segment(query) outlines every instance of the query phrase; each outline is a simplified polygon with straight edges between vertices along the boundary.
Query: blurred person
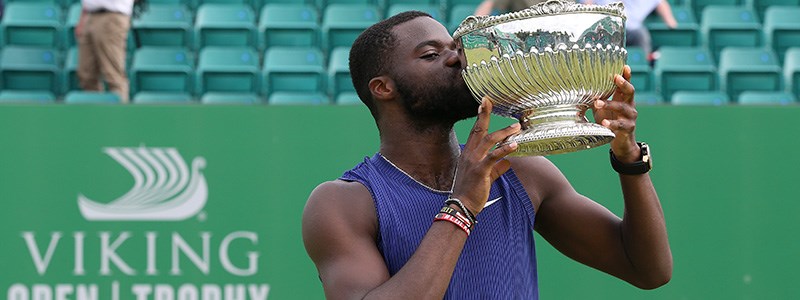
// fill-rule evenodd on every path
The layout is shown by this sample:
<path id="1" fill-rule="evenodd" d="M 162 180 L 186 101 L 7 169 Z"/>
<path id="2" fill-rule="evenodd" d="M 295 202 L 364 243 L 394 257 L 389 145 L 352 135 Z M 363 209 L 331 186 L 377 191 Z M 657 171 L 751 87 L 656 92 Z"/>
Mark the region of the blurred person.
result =
<path id="1" fill-rule="evenodd" d="M 625 6 L 624 11 L 626 15 L 626 46 L 632 46 L 641 47 L 651 60 L 653 51 L 650 34 L 644 22 L 649 15 L 655 11 L 670 29 L 677 28 L 677 22 L 672 12 L 671 6 L 667 0 L 621 0 Z M 583 3 L 604 5 L 610 3 L 620 1 L 608 0 L 584 0 Z"/>
<path id="2" fill-rule="evenodd" d="M 134 0 L 82 0 L 82 11 L 79 22 L 75 28 L 75 32 L 79 53 L 77 73 L 79 78 L 81 89 L 88 91 L 103 91 L 103 80 L 107 85 L 110 91 L 119 95 L 122 103 L 129 103 L 129 83 L 126 71 L 126 49 L 129 31 L 134 4 Z"/>
<path id="3" fill-rule="evenodd" d="M 517 11 L 522 10 L 529 7 L 542 2 L 546 2 L 548 0 L 485 0 L 479 4 L 474 14 L 477 16 L 484 15 L 489 15 L 497 13 L 503 13 Z"/>
<path id="4" fill-rule="evenodd" d="M 404 12 L 380 22 L 365 30 L 356 40 L 350 51 L 350 69 L 354 87 L 376 122 L 380 139 L 379 151 L 335 180 L 319 184 L 310 195 L 302 216 L 302 234 L 307 253 L 315 264 L 327 299 L 538 299 L 538 282 L 533 230 L 568 257 L 645 289 L 656 288 L 671 280 L 672 260 L 662 208 L 648 173 L 650 162 L 646 144 L 637 143 L 634 134 L 637 116 L 629 66 L 613 79 L 617 89 L 611 102 L 598 100 L 593 108 L 596 121 L 617 134 L 611 143 L 611 164 L 619 173 L 625 210 L 622 220 L 606 208 L 575 191 L 562 173 L 545 156 L 505 157 L 517 148 L 515 142 L 495 149 L 495 145 L 520 130 L 519 123 L 488 133 L 492 102 L 488 98 L 477 104 L 460 73 L 465 63 L 460 47 L 443 26 L 424 12 Z M 453 128 L 455 122 L 478 115 L 465 144 L 460 146 Z"/>

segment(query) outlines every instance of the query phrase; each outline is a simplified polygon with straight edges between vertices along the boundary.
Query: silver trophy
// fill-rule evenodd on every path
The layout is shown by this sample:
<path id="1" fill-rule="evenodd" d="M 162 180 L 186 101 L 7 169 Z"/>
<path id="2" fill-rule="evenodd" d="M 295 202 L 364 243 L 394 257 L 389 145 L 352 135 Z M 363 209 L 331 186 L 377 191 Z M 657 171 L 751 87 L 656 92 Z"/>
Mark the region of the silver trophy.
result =
<path id="1" fill-rule="evenodd" d="M 614 74 L 621 74 L 627 55 L 624 45 L 625 41 L 625 16 L 620 2 L 602 6 L 579 4 L 567 1 L 551 0 L 521 11 L 495 16 L 471 16 L 465 19 L 454 33 L 454 38 L 463 47 L 467 65 L 462 74 L 474 97 L 479 101 L 488 95 L 494 105 L 493 114 L 519 119 L 523 131 L 507 139 L 506 143 L 517 142 L 519 146 L 512 156 L 557 154 L 587 149 L 609 143 L 615 136 L 609 129 L 589 121 L 584 115 L 596 99 L 607 99 L 617 87 L 613 84 Z"/>

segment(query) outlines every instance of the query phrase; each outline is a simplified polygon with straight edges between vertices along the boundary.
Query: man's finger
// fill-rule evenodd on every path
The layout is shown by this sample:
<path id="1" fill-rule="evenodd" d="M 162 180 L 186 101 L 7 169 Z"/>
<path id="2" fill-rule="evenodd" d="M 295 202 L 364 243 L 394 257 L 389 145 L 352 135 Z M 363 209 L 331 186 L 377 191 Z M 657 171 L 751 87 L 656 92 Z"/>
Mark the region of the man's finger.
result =
<path id="1" fill-rule="evenodd" d="M 475 148 L 483 137 L 485 136 L 488 130 L 492 105 L 492 104 L 488 97 L 484 97 L 481 102 L 481 104 L 478 108 L 478 113 L 477 118 L 470 133 L 466 143 L 465 144 L 465 148 L 470 149 Z"/>
<path id="2" fill-rule="evenodd" d="M 510 136 L 519 132 L 521 127 L 520 123 L 514 123 L 500 130 L 496 131 L 484 136 L 480 144 L 476 149 L 479 153 L 487 153 L 493 146 L 509 137 Z"/>
<path id="3" fill-rule="evenodd" d="M 611 101 L 607 102 L 599 103 L 600 108 L 598 108 L 601 114 L 610 115 L 616 116 L 616 118 L 622 118 L 634 120 L 638 117 L 638 113 L 634 106 L 630 105 L 629 103 L 625 103 L 617 101 Z"/>

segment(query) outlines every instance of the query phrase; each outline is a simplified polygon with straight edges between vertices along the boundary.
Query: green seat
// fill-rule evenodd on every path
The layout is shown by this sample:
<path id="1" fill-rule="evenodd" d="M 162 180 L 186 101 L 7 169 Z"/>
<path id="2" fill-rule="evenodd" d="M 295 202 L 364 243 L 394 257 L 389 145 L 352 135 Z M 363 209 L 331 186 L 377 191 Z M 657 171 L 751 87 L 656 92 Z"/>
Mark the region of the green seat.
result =
<path id="1" fill-rule="evenodd" d="M 402 12 L 413 10 L 420 11 L 427 13 L 433 17 L 433 18 L 441 23 L 446 24 L 446 20 L 445 16 L 441 13 L 440 9 L 440 5 L 427 2 L 422 3 L 397 3 L 391 4 L 387 7 L 387 11 L 385 15 L 387 18 L 398 14 Z"/>
<path id="2" fill-rule="evenodd" d="M 326 7 L 323 17 L 322 30 L 323 47 L 329 54 L 335 47 L 351 47 L 357 36 L 367 28 L 381 20 L 381 16 L 376 5 L 341 4 L 331 4 Z"/>
<path id="3" fill-rule="evenodd" d="M 55 3 L 37 2 L 32 3 L 28 2 L 13 2 L 6 5 L 2 21 L 0 21 L 0 40 L 6 45 L 29 46 L 34 46 L 54 48 L 61 46 L 61 19 L 62 11 L 61 6 Z"/>
<path id="4" fill-rule="evenodd" d="M 25 90 L 5 90 L 0 92 L 0 103 L 32 104 L 41 104 L 54 103 L 56 98 L 51 92 L 47 91 L 41 91 L 33 90 L 29 91 Z"/>
<path id="5" fill-rule="evenodd" d="M 258 0 L 194 0 L 197 6 L 201 6 L 207 4 L 229 4 L 246 5 L 252 7 L 250 8 L 255 8 L 256 4 L 257 4 Z"/>
<path id="6" fill-rule="evenodd" d="M 196 90 L 199 96 L 207 92 L 251 93 L 256 94 L 260 91 L 260 82 L 259 57 L 255 51 L 251 48 L 221 47 L 206 47 L 200 51 L 196 74 L 196 79 L 197 85 Z"/>
<path id="7" fill-rule="evenodd" d="M 260 44 L 261 48 L 276 46 L 319 46 L 319 36 L 320 32 L 319 23 L 319 14 L 314 6 L 307 4 L 267 4 L 262 8 L 258 28 Z"/>
<path id="8" fill-rule="evenodd" d="M 109 92 L 99 92 L 77 91 L 70 91 L 65 95 L 64 99 L 64 103 L 69 104 L 119 104 L 121 100 L 120 99 L 119 95 Z"/>
<path id="9" fill-rule="evenodd" d="M 654 90 L 652 70 L 649 63 L 647 55 L 641 47 L 628 47 L 627 50 L 628 54 L 626 63 L 631 67 L 631 83 L 633 84 L 637 91 L 650 91 Z"/>
<path id="10" fill-rule="evenodd" d="M 308 4 L 316 7 L 316 0 L 261 0 L 259 4 L 258 5 L 264 6 L 262 5 L 279 4 Z"/>
<path id="11" fill-rule="evenodd" d="M 148 8 L 140 17 L 133 20 L 132 28 L 136 35 L 141 46 L 159 46 L 188 47 L 192 47 L 193 21 L 192 19 L 193 13 L 184 6 L 176 4 L 151 4 Z"/>
<path id="12" fill-rule="evenodd" d="M 330 58 L 329 65 L 327 70 L 328 74 L 328 81 L 329 93 L 333 99 L 334 99 L 338 102 L 340 94 L 355 93 L 355 89 L 352 82 L 349 69 L 349 54 L 350 48 L 337 48 L 331 53 Z"/>
<path id="13" fill-rule="evenodd" d="M 726 93 L 719 91 L 707 91 L 703 92 L 689 91 L 678 91 L 672 95 L 671 103 L 675 105 L 725 105 L 730 103 L 730 97 Z"/>
<path id="14" fill-rule="evenodd" d="M 352 92 L 343 92 L 338 95 L 335 99 L 335 103 L 339 105 L 362 105 L 363 103 L 357 94 L 358 93 Z"/>
<path id="15" fill-rule="evenodd" d="M 50 49 L 34 47 L 6 46 L 0 49 L 0 89 L 5 90 L 47 90 L 58 96 L 60 89 L 60 52 L 55 49 Z"/>
<path id="16" fill-rule="evenodd" d="M 800 6 L 800 0 L 748 0 L 748 6 L 752 7 L 756 12 L 761 20 L 765 20 L 766 12 L 769 7 L 774 6 L 785 6 L 783 7 L 792 6 Z"/>
<path id="17" fill-rule="evenodd" d="M 744 6 L 746 1 L 747 0 L 687 0 L 688 5 L 695 14 L 695 19 L 702 21 L 704 9 L 709 6 Z"/>
<path id="18" fill-rule="evenodd" d="M 762 30 L 758 18 L 752 10 L 746 7 L 728 6 L 709 6 L 703 12 L 703 16 L 701 28 L 703 33 L 704 45 L 711 51 L 717 60 L 723 48 L 732 46 L 741 47 L 757 47 L 762 45 Z"/>
<path id="19" fill-rule="evenodd" d="M 786 90 L 794 94 L 798 98 L 800 98 L 800 47 L 795 47 L 787 50 L 785 56 L 783 68 L 785 84 Z"/>
<path id="20" fill-rule="evenodd" d="M 330 102 L 328 98 L 325 94 L 317 92 L 274 92 L 268 99 L 268 103 L 271 105 L 316 105 L 329 104 Z"/>
<path id="21" fill-rule="evenodd" d="M 77 45 L 77 42 L 75 38 L 75 28 L 79 22 L 82 11 L 82 7 L 80 3 L 75 3 L 68 7 L 66 19 L 63 29 L 62 34 L 62 39 L 64 42 L 64 46 L 68 49 Z"/>
<path id="22" fill-rule="evenodd" d="M 69 91 L 80 90 L 80 84 L 79 79 L 77 75 L 78 61 L 78 47 L 72 47 L 67 50 L 67 53 L 64 65 L 62 69 L 61 80 L 62 80 L 61 87 L 61 92 L 65 93 Z"/>
<path id="23" fill-rule="evenodd" d="M 448 18 L 448 24 L 447 28 L 451 34 L 454 33 L 463 20 L 469 16 L 473 15 L 477 7 L 477 4 L 465 4 L 459 3 L 449 7 Z"/>
<path id="24" fill-rule="evenodd" d="M 742 105 L 785 105 L 794 104 L 798 101 L 795 96 L 788 92 L 782 91 L 744 91 L 739 96 L 737 102 Z"/>
<path id="25" fill-rule="evenodd" d="M 373 5 L 381 5 L 383 0 L 316 0 L 317 6 L 323 8 L 329 5 L 333 5 L 346 4 L 346 5 L 355 4 L 360 5 L 364 4 Z"/>
<path id="26" fill-rule="evenodd" d="M 647 92 L 640 92 L 636 91 L 634 98 L 636 105 L 657 105 L 665 103 L 661 94 L 653 91 Z"/>
<path id="27" fill-rule="evenodd" d="M 135 53 L 130 73 L 130 88 L 132 93 L 138 93 L 143 91 L 150 92 L 173 92 L 190 94 L 194 92 L 194 56 L 185 48 L 173 47 L 142 47 Z"/>
<path id="28" fill-rule="evenodd" d="M 658 89 L 664 99 L 670 99 L 673 93 L 680 90 L 693 91 L 709 91 L 718 89 L 718 77 L 716 68 L 712 57 L 710 53 L 706 48 L 700 47 L 664 47 L 659 50 L 660 57 L 655 63 L 654 71 L 657 82 Z"/>
<path id="29" fill-rule="evenodd" d="M 669 28 L 660 17 L 652 18 L 648 18 L 646 25 L 651 35 L 651 42 L 654 49 L 664 46 L 696 46 L 700 44 L 698 32 L 699 26 L 690 7 L 686 6 L 672 7 L 673 15 L 678 23 L 676 28 Z M 650 14 L 653 16 L 657 16 L 657 14 Z"/>
<path id="30" fill-rule="evenodd" d="M 206 104 L 259 104 L 262 102 L 260 98 L 254 94 L 250 93 L 228 93 L 210 92 L 203 95 L 201 99 L 201 103 Z"/>
<path id="31" fill-rule="evenodd" d="M 265 52 L 263 68 L 264 90 L 264 94 L 268 97 L 275 92 L 325 92 L 325 78 L 324 76 L 325 64 L 322 52 L 318 48 L 312 47 L 271 47 Z"/>
<path id="32" fill-rule="evenodd" d="M 745 48 L 729 47 L 722 51 L 719 67 L 721 89 L 731 96 L 732 99 L 737 99 L 741 91 L 778 91 L 782 89 L 783 80 L 781 67 L 773 51 L 767 48 Z"/>
<path id="33" fill-rule="evenodd" d="M 256 23 L 254 13 L 252 9 L 249 5 L 239 4 L 202 4 L 197 11 L 195 26 L 195 38 L 197 49 L 208 46 L 222 46 L 257 47 Z"/>
<path id="34" fill-rule="evenodd" d="M 784 56 L 788 48 L 795 47 L 800 47 L 800 6 L 774 6 L 767 9 L 764 24 L 765 44 L 772 48 L 781 60 Z"/>
<path id="35" fill-rule="evenodd" d="M 132 103 L 137 104 L 187 104 L 194 103 L 192 96 L 187 93 L 179 92 L 139 92 L 134 95 Z"/>

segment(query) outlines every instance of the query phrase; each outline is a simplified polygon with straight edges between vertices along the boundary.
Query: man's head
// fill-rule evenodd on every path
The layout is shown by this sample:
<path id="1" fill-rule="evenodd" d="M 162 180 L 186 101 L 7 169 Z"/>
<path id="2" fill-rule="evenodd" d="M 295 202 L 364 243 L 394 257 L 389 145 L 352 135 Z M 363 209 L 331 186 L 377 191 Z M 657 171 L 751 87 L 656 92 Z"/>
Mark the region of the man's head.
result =
<path id="1" fill-rule="evenodd" d="M 461 77 L 462 63 L 458 48 L 445 28 L 424 12 L 411 11 L 396 15 L 374 25 L 363 32 L 355 41 L 350 53 L 350 70 L 354 86 L 360 98 L 369 108 L 376 120 L 381 118 L 380 103 L 387 101 L 402 104 L 407 114 L 424 123 L 448 121 L 454 122 L 474 115 L 478 105 L 470 93 L 464 81 Z"/>

